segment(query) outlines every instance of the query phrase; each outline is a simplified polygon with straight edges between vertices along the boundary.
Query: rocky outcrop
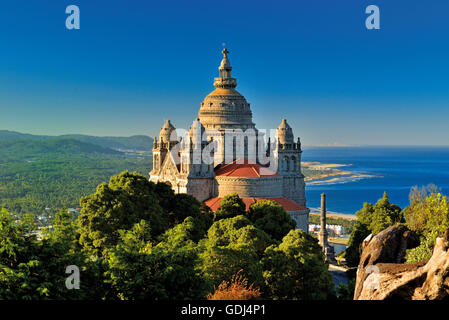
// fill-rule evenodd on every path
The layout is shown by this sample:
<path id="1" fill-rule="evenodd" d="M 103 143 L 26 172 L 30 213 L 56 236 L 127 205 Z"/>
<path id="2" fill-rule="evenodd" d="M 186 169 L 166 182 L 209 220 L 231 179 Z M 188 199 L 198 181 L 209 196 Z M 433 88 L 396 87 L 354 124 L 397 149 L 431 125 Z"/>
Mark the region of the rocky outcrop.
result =
<path id="1" fill-rule="evenodd" d="M 429 260 L 414 264 L 403 264 L 406 250 L 417 246 L 419 242 L 417 235 L 403 226 L 397 225 L 384 230 L 378 234 L 368 236 L 362 244 L 362 253 L 360 263 L 358 267 L 354 300 L 377 300 L 394 299 L 417 300 L 445 299 L 449 298 L 449 229 L 443 237 L 437 238 L 432 256 Z"/>

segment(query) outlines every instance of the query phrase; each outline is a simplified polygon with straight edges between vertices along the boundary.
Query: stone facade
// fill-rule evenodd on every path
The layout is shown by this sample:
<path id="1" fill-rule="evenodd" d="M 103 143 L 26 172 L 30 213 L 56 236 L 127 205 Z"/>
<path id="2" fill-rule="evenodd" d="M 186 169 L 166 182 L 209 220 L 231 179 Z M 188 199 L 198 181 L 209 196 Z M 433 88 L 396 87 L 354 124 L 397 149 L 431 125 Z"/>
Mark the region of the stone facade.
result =
<path id="1" fill-rule="evenodd" d="M 308 232 L 309 222 L 309 212 L 307 211 L 288 211 L 289 215 L 296 221 L 296 227 L 305 231 L 307 230 Z"/>
<path id="2" fill-rule="evenodd" d="M 283 181 L 282 177 L 237 177 L 217 176 L 216 180 L 218 187 L 218 197 L 222 197 L 236 192 L 240 197 L 269 198 L 275 198 L 283 196 L 282 191 L 279 187 Z"/>
<path id="3" fill-rule="evenodd" d="M 323 192 L 323 194 L 321 194 L 321 210 L 320 221 L 321 225 L 319 235 L 319 243 L 321 246 L 323 250 L 326 260 L 332 263 L 335 263 L 334 248 L 334 247 L 329 245 L 328 240 L 328 236 L 326 218 L 326 196 Z"/>
<path id="4" fill-rule="evenodd" d="M 232 68 L 228 58 L 228 51 L 224 48 L 222 61 L 219 67 L 220 76 L 214 79 L 215 90 L 210 93 L 201 104 L 197 117 L 186 136 L 178 137 L 174 127 L 168 119 L 161 129 L 159 138 L 155 138 L 153 149 L 153 168 L 150 174 L 150 181 L 169 183 L 175 192 L 191 194 L 201 201 L 236 193 L 242 198 L 287 199 L 292 200 L 296 206 L 289 204 L 286 210 L 297 222 L 297 226 L 307 232 L 309 211 L 306 207 L 304 176 L 301 172 L 301 145 L 299 137 L 295 143 L 293 131 L 284 118 L 276 131 L 275 141 L 266 143 L 264 133 L 257 129 L 252 121 L 252 113 L 249 102 L 236 90 L 237 80 L 231 77 Z M 232 162 L 232 172 L 224 174 L 222 168 Z M 254 174 L 257 170 L 270 172 L 264 175 Z M 244 163 L 240 164 L 242 158 Z"/>

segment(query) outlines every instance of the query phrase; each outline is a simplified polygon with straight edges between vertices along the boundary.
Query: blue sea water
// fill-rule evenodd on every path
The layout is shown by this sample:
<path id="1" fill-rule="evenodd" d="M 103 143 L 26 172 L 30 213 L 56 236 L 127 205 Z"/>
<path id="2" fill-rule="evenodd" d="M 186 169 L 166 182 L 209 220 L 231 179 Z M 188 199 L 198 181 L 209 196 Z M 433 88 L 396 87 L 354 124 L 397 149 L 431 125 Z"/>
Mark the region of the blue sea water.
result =
<path id="1" fill-rule="evenodd" d="M 404 208 L 409 204 L 409 194 L 412 186 L 423 186 L 432 183 L 441 188 L 443 194 L 449 195 L 449 147 L 376 147 L 303 147 L 302 161 L 327 163 L 346 164 L 351 165 L 339 168 L 346 171 L 353 171 L 373 175 L 374 177 L 358 179 L 343 179 L 337 183 L 332 183 L 323 179 L 317 183 L 306 185 L 306 191 L 307 207 L 317 209 L 320 205 L 320 194 L 324 192 L 327 196 L 327 207 L 328 211 L 352 214 L 361 209 L 364 202 L 375 203 L 386 191 L 389 196 L 390 201 Z"/>

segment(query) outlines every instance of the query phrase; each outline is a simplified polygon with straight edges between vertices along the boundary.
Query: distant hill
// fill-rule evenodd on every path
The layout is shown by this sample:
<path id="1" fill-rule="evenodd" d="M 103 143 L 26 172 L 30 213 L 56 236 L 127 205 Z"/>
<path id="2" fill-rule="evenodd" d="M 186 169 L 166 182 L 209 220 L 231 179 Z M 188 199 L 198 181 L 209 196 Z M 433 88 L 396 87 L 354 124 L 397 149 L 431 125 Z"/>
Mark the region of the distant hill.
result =
<path id="1" fill-rule="evenodd" d="M 129 137 L 104 137 L 75 134 L 56 136 L 34 135 L 5 130 L 0 130 L 0 141 L 11 140 L 49 140 L 57 138 L 70 139 L 99 146 L 105 148 L 127 150 L 131 150 L 150 151 L 153 146 L 153 140 L 151 137 L 142 135 L 137 135 Z"/>
<path id="2" fill-rule="evenodd" d="M 58 209 L 64 206 L 76 208 L 80 205 L 80 197 L 88 195 L 94 192 L 98 184 L 109 180 L 111 176 L 126 170 L 135 171 L 147 176 L 152 167 L 152 158 L 149 152 L 123 152 L 96 144 L 77 140 L 73 138 L 24 135 L 19 133 L 9 132 L 2 132 L 3 140 L 0 140 L 0 210 L 3 206 L 14 213 L 21 214 L 29 212 L 35 214 L 54 214 Z M 118 146 L 112 141 L 97 139 L 96 143 L 108 142 L 110 146 Z M 129 144 L 125 137 L 126 149 L 131 149 Z M 87 138 L 82 136 L 78 139 Z"/>
<path id="3" fill-rule="evenodd" d="M 51 138 L 50 136 L 33 135 L 29 134 L 25 134 L 17 132 L 5 130 L 0 130 L 0 141 L 5 140 L 25 140 L 23 139 L 30 140 L 41 140 Z"/>
<path id="4" fill-rule="evenodd" d="M 99 145 L 84 142 L 73 139 L 61 138 L 50 138 L 43 140 L 22 140 L 18 139 L 14 140 L 6 140 L 0 141 L 0 163 L 9 160 L 16 160 L 27 159 L 35 157 L 75 156 L 86 155 L 94 155 L 98 154 L 111 155 L 122 155 L 123 153 L 112 149 L 103 147 Z"/>

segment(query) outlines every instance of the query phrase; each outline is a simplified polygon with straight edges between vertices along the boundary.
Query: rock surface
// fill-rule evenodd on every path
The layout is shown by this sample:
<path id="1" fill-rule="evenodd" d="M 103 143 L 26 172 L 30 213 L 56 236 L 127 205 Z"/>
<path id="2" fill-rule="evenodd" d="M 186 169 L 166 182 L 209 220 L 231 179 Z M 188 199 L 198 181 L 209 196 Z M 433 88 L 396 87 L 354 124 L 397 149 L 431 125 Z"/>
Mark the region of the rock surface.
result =
<path id="1" fill-rule="evenodd" d="M 413 248 L 419 244 L 418 236 L 404 226 L 397 225 L 386 229 L 376 235 L 369 235 L 362 244 L 362 253 L 357 272 L 356 286 L 353 300 L 376 300 L 395 299 L 416 300 L 449 299 L 449 229 L 443 237 L 437 238 L 432 256 L 429 260 L 414 264 L 402 264 L 407 249 Z"/>

